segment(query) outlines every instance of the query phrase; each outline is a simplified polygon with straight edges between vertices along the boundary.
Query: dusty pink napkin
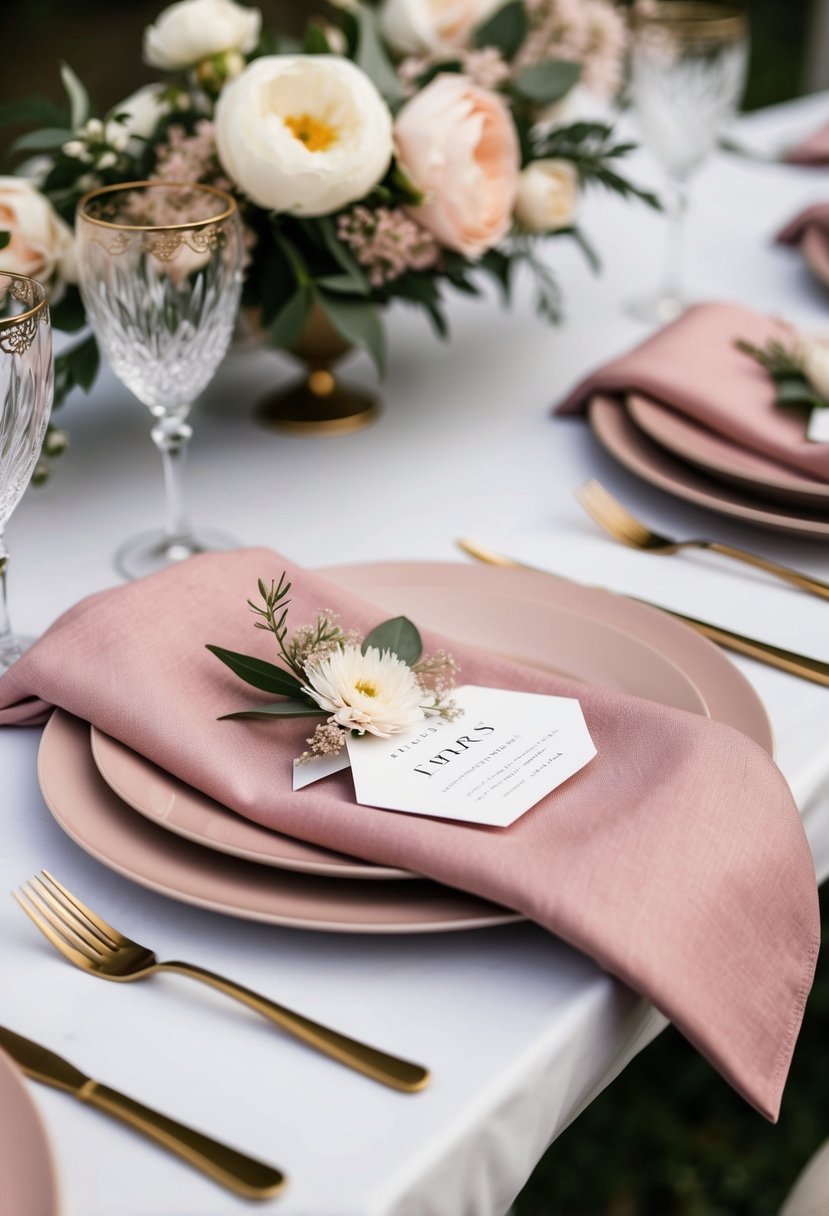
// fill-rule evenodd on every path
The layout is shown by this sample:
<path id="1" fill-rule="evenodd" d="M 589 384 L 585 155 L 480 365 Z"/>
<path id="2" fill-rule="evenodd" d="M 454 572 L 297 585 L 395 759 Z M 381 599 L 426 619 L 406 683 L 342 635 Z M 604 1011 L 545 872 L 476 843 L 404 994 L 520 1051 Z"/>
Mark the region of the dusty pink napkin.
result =
<path id="1" fill-rule="evenodd" d="M 816 227 L 829 238 L 829 202 L 811 206 L 802 211 L 783 227 L 778 233 L 775 239 L 778 243 L 798 245 L 806 232 L 812 227 Z"/>
<path id="2" fill-rule="evenodd" d="M 807 166 L 829 166 L 829 123 L 827 123 L 789 150 L 784 159 L 789 163 Z"/>
<path id="3" fill-rule="evenodd" d="M 579 696 L 599 754 L 587 767 L 507 829 L 483 828 L 357 806 L 349 771 L 292 793 L 291 762 L 309 731 L 309 722 L 216 721 L 219 715 L 268 698 L 241 683 L 203 647 L 207 641 L 275 660 L 274 639 L 254 628 L 244 600 L 285 568 L 293 582 L 289 626 L 311 622 L 320 606 L 336 608 L 345 627 L 370 628 L 385 615 L 266 549 L 201 556 L 169 571 L 89 597 L 67 612 L 0 681 L 0 724 L 35 722 L 54 704 L 82 717 L 249 818 L 303 839 L 388 865 L 404 867 L 519 910 L 585 952 L 660 1008 L 755 1107 L 775 1120 L 816 959 L 820 929 L 812 858 L 788 786 L 767 753 L 740 733 L 706 718 L 551 675 L 426 635 L 427 650 L 446 644 L 460 663 L 462 682 Z"/>
<path id="4" fill-rule="evenodd" d="M 806 414 L 776 407 L 774 383 L 766 371 L 751 357 L 735 348 L 736 339 L 745 339 L 761 348 L 772 336 L 785 337 L 792 332 L 785 324 L 733 303 L 712 303 L 698 305 L 627 353 L 601 367 L 582 381 L 556 409 L 556 413 L 572 413 L 583 409 L 595 393 L 610 393 L 624 396 L 628 391 L 640 392 L 741 445 L 822 482 L 829 481 L 829 444 L 810 443 L 805 437 Z"/>

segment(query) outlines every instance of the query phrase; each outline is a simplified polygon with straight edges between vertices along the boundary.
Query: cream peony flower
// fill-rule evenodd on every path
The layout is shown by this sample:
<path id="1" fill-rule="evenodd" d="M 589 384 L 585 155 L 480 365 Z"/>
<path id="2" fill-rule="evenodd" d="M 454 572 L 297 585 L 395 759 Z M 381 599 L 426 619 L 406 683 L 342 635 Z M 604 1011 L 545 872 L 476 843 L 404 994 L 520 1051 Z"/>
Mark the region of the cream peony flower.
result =
<path id="1" fill-rule="evenodd" d="M 325 215 L 363 197 L 384 175 L 392 157 L 392 121 L 388 107 L 370 79 L 351 61 L 334 56 L 279 55 L 260 58 L 249 65 L 242 74 L 222 91 L 216 109 L 216 142 L 220 160 L 227 174 L 252 201 L 263 207 L 302 216 Z"/>
<path id="2" fill-rule="evenodd" d="M 501 6 L 504 0 L 385 0 L 380 17 L 382 32 L 392 49 L 401 54 L 412 55 L 430 54 L 438 55 L 470 47 L 474 29 Z"/>
<path id="3" fill-rule="evenodd" d="M 408 209 L 412 217 L 443 245 L 474 259 L 496 245 L 510 229 L 520 170 L 520 150 L 515 126 L 508 108 L 500 96 L 478 86 L 459 74 L 445 73 L 436 77 L 402 108 L 395 123 L 395 135 L 400 163 L 425 197 L 422 205 Z"/>
<path id="4" fill-rule="evenodd" d="M 515 217 L 524 230 L 533 233 L 546 233 L 573 226 L 578 195 L 578 175 L 573 163 L 563 160 L 545 159 L 532 162 L 523 170 L 520 176 L 515 206 Z"/>
<path id="5" fill-rule="evenodd" d="M 414 727 L 431 711 L 435 696 L 421 688 L 411 668 L 394 654 L 369 647 L 364 655 L 359 646 L 351 645 L 338 650 L 321 660 L 306 667 L 308 683 L 303 690 L 323 709 L 332 714 L 335 723 L 342 728 L 386 738 Z"/>
<path id="6" fill-rule="evenodd" d="M 160 83 L 151 83 L 140 88 L 113 107 L 113 113 L 123 116 L 123 128 L 129 138 L 135 137 L 144 140 L 148 139 L 155 131 L 162 119 L 170 113 L 172 107 L 170 101 L 164 97 L 170 86 Z"/>
<path id="7" fill-rule="evenodd" d="M 229 0 L 179 0 L 161 12 L 154 23 L 145 28 L 143 42 L 144 61 L 151 66 L 167 70 L 174 70 L 193 67 L 209 57 L 227 52 L 251 53 L 258 42 L 262 19 L 259 9 L 244 7 Z"/>
<path id="8" fill-rule="evenodd" d="M 825 400 L 829 401 L 829 338 L 823 338 L 806 335 L 801 335 L 798 342 L 798 352 L 804 375 L 817 394 Z"/>
<path id="9" fill-rule="evenodd" d="M 34 277 L 51 289 L 67 281 L 74 282 L 76 278 L 74 259 L 74 241 L 72 231 L 32 181 L 16 176 L 0 176 L 0 230 L 11 234 L 10 243 L 0 251 L 0 270 Z"/>

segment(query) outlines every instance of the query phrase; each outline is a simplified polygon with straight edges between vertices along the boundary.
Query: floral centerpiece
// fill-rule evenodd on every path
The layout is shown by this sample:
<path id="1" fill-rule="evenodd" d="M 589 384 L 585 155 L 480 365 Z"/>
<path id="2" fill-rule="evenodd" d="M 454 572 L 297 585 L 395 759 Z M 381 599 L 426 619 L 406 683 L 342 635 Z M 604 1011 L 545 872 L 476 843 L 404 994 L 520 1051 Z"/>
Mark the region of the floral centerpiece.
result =
<path id="1" fill-rule="evenodd" d="M 292 348 L 316 314 L 346 343 L 365 346 L 382 372 L 386 360 L 380 312 L 391 300 L 404 300 L 423 309 L 439 333 L 446 334 L 443 287 L 474 294 L 479 290 L 478 270 L 494 277 L 507 295 L 515 265 L 525 263 L 536 277 L 538 311 L 551 320 L 559 315 L 559 290 L 554 272 L 537 250 L 541 238 L 570 236 L 591 253 L 576 223 L 578 193 L 590 182 L 656 204 L 617 172 L 618 161 L 628 150 L 602 122 L 567 121 L 567 107 L 580 89 L 609 98 L 620 86 L 627 29 L 622 10 L 608 0 L 384 0 L 379 9 L 348 0 L 308 24 L 302 43 L 263 28 L 260 11 L 228 0 L 177 0 L 143 32 L 143 60 L 163 75 L 104 114 L 96 114 L 84 87 L 67 65 L 61 68 L 69 102 L 65 112 L 41 102 L 6 105 L 0 119 L 38 123 L 12 146 L 23 159 L 14 175 L 0 178 L 0 265 L 49 280 L 55 327 L 79 333 L 85 324 L 81 300 L 73 285 L 72 226 L 77 199 L 96 186 L 149 178 L 210 183 L 232 191 L 241 203 L 248 247 L 244 303 L 255 310 L 259 329 L 274 348 Z M 57 357 L 56 402 L 76 385 L 88 389 L 97 374 L 95 338 L 85 335 Z"/>

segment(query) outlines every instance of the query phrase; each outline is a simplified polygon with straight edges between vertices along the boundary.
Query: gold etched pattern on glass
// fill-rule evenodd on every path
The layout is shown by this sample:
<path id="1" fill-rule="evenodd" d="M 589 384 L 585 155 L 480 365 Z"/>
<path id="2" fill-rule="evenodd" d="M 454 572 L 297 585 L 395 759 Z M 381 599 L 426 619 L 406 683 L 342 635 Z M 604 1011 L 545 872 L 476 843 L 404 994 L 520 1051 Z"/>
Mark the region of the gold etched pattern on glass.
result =
<path id="1" fill-rule="evenodd" d="M 6 602 L 6 573 L 9 555 L 4 540 L 5 525 L 28 485 L 41 451 L 53 398 L 53 365 L 51 328 L 46 291 L 40 283 L 25 276 L 0 272 L 0 673 L 19 657 L 21 646 L 11 629 Z"/>

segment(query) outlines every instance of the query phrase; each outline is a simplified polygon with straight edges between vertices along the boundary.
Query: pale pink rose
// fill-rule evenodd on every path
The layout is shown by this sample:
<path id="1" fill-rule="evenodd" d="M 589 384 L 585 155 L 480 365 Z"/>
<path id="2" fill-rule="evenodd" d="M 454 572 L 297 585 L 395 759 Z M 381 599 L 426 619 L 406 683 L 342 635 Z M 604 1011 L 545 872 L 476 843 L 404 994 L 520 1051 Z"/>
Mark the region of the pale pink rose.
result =
<path id="1" fill-rule="evenodd" d="M 0 232 L 9 232 L 10 242 L 0 253 L 0 270 L 30 276 L 41 280 L 52 294 L 60 290 L 65 281 L 75 282 L 74 247 L 72 231 L 32 181 L 16 176 L 2 176 L 0 180 Z"/>
<path id="2" fill-rule="evenodd" d="M 423 204 L 408 209 L 414 219 L 433 234 L 442 245 L 475 260 L 503 239 L 509 230 L 519 181 L 520 153 L 516 130 L 507 106 L 499 96 L 472 83 L 467 77 L 447 72 L 436 77 L 401 109 L 394 126 L 399 161 L 415 185 L 425 195 Z"/>

